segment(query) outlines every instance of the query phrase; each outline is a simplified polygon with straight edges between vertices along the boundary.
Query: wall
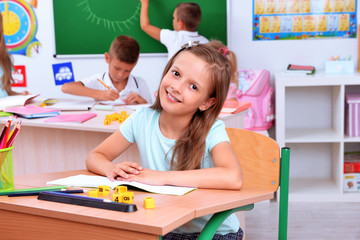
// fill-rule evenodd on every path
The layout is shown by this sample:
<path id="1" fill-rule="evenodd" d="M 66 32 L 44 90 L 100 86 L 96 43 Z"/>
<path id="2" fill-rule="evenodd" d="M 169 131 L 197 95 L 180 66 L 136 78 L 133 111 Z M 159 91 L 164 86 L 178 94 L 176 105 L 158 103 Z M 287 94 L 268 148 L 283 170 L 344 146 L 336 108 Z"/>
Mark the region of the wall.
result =
<path id="1" fill-rule="evenodd" d="M 289 63 L 298 64 L 314 65 L 318 69 L 324 69 L 325 62 L 329 57 L 338 55 L 345 58 L 351 54 L 356 63 L 357 53 L 357 39 L 351 39 L 305 40 L 293 41 L 286 40 L 280 41 L 252 41 L 252 0 L 241 1 L 237 0 L 228 0 L 231 4 L 229 22 L 228 26 L 229 30 L 229 46 L 237 55 L 239 68 L 264 68 L 269 70 L 272 74 L 272 79 L 275 72 L 284 70 Z M 55 86 L 53 76 L 51 64 L 72 61 L 76 81 L 90 75 L 103 72 L 108 68 L 103 58 L 87 58 L 57 59 L 53 58 L 54 50 L 54 37 L 52 1 L 48 0 L 39 0 L 36 11 L 39 27 L 36 35 L 42 46 L 41 53 L 36 57 L 32 58 L 16 55 L 14 55 L 15 65 L 26 65 L 28 87 L 26 88 L 32 93 L 40 93 L 41 97 L 74 98 L 73 96 L 61 93 L 61 86 Z M 156 56 L 141 56 L 137 65 L 133 70 L 133 74 L 140 76 L 147 80 L 152 93 L 157 89 L 163 69 L 166 63 L 166 55 Z M 21 88 L 13 88 L 18 91 L 24 90 Z"/>

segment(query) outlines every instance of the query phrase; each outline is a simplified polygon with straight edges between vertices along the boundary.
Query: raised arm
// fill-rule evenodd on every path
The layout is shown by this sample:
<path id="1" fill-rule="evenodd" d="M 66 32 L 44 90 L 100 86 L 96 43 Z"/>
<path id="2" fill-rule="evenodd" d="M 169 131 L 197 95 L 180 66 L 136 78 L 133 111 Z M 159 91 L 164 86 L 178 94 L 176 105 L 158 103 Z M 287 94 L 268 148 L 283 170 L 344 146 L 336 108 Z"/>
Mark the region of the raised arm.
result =
<path id="1" fill-rule="evenodd" d="M 131 145 L 121 133 L 120 130 L 117 130 L 93 150 L 89 153 L 86 159 L 86 166 L 88 170 L 101 175 L 106 176 L 111 180 L 113 180 L 119 176 L 124 179 L 126 179 L 132 174 L 138 174 L 142 169 L 140 165 L 134 162 L 129 162 L 113 163 L 113 160 L 124 152 Z"/>
<path id="2" fill-rule="evenodd" d="M 61 90 L 65 93 L 81 96 L 90 97 L 98 100 L 107 101 L 113 101 L 119 98 L 119 92 L 113 89 L 107 90 L 99 90 L 86 87 L 80 82 L 68 82 L 70 83 L 66 83 L 62 86 Z"/>
<path id="3" fill-rule="evenodd" d="M 146 169 L 142 170 L 140 174 L 135 176 L 131 176 L 130 178 L 137 181 L 149 184 L 160 185 L 171 185 L 217 189 L 232 189 L 237 190 L 242 188 L 242 170 L 239 161 L 229 142 L 221 142 L 212 149 L 211 153 L 214 163 L 214 167 L 202 169 L 182 171 L 157 171 Z"/>
<path id="4" fill-rule="evenodd" d="M 148 34 L 148 35 L 157 40 L 160 41 L 160 33 L 161 29 L 157 27 L 150 24 L 148 14 L 149 0 L 141 0 L 141 6 L 140 21 L 141 29 Z"/>

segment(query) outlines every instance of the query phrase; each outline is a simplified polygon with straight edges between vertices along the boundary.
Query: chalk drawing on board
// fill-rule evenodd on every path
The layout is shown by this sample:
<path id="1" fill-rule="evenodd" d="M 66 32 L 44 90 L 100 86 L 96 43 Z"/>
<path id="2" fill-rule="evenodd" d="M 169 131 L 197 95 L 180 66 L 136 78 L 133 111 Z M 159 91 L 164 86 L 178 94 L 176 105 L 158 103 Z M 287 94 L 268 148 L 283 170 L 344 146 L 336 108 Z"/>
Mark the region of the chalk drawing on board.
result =
<path id="1" fill-rule="evenodd" d="M 128 4 L 121 7 L 121 1 L 116 0 L 116 3 L 119 4 L 119 12 L 118 16 L 122 16 L 125 18 L 122 20 L 117 20 L 105 18 L 104 16 L 100 16 L 95 12 L 95 8 L 92 8 L 89 0 L 83 0 L 77 4 L 77 6 L 82 8 L 82 10 L 88 14 L 88 16 L 86 20 L 98 25 L 101 25 L 108 30 L 112 30 L 115 32 L 119 32 L 117 31 L 123 32 L 125 28 L 130 30 L 131 25 L 134 25 L 134 22 L 139 23 L 137 22 L 140 16 L 140 12 L 141 6 L 140 0 L 138 3 L 134 8 L 133 14 L 129 16 L 125 16 L 127 15 L 121 13 L 121 9 L 128 8 Z"/>

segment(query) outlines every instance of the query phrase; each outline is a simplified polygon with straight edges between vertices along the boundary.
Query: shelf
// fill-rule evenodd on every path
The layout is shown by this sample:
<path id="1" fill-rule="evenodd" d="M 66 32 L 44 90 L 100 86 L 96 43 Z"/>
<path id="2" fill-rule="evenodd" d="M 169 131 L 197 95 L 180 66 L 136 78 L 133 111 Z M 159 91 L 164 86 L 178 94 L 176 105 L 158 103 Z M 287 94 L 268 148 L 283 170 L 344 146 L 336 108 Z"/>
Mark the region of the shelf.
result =
<path id="1" fill-rule="evenodd" d="M 360 192 L 352 193 L 344 193 L 339 190 L 339 186 L 336 185 L 334 180 L 330 179 L 320 179 L 314 178 L 310 179 L 309 178 L 305 179 L 290 179 L 289 192 L 289 201 L 292 202 L 360 202 Z"/>
<path id="2" fill-rule="evenodd" d="M 288 143 L 302 143 L 323 142 L 327 142 L 325 143 L 334 142 L 339 142 L 341 141 L 341 137 L 339 133 L 337 133 L 334 129 L 330 128 L 287 128 L 285 131 L 285 142 Z"/>
<path id="3" fill-rule="evenodd" d="M 348 143 L 354 142 L 355 143 L 360 142 L 360 137 L 350 137 L 345 135 L 344 138 L 344 142 L 350 142 Z"/>

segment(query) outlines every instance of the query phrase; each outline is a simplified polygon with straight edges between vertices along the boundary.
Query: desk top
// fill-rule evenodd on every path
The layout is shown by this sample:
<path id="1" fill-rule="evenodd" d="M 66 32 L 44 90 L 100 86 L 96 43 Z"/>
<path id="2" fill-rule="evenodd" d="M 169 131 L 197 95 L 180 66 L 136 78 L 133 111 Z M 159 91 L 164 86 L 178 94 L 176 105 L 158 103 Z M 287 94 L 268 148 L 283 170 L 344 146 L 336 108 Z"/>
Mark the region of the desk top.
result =
<path id="1" fill-rule="evenodd" d="M 194 218 L 213 213 L 262 201 L 272 199 L 274 195 L 270 190 L 245 188 L 240 191 L 226 190 L 197 189 L 183 196 L 173 196 L 148 193 L 148 192 L 135 191 L 135 198 L 134 202 L 137 206 L 138 211 L 131 213 L 126 213 L 107 210 L 46 201 L 38 200 L 36 196 L 18 197 L 10 198 L 6 196 L 0 196 L 0 209 L 8 211 L 19 212 L 34 215 L 63 219 L 64 220 L 122 229 L 159 235 L 163 235 L 182 225 L 190 220 Z M 15 177 L 16 188 L 42 187 L 46 186 L 47 181 L 79 174 L 93 174 L 85 170 L 71 171 L 19 176 Z M 143 198 L 150 196 L 155 199 L 155 209 L 145 209 L 143 205 Z"/>
<path id="2" fill-rule="evenodd" d="M 94 107 L 88 111 L 61 111 L 61 114 L 75 114 L 91 112 L 97 114 L 97 116 L 83 123 L 63 122 L 44 122 L 44 120 L 48 118 L 42 118 L 28 119 L 20 117 L 18 119 L 22 121 L 22 126 L 38 127 L 49 128 L 61 129 L 74 130 L 84 131 L 101 132 L 107 132 L 112 133 L 119 128 L 119 122 L 114 121 L 109 125 L 104 125 L 104 122 L 106 115 L 110 115 L 116 112 L 119 113 L 122 111 L 126 111 L 129 115 L 135 111 L 136 105 L 132 107 L 125 105 L 121 106 L 114 106 L 114 110 L 110 111 L 102 110 L 95 110 Z M 219 117 L 220 120 L 227 121 L 233 119 L 244 113 L 242 112 L 235 114 L 221 114 Z M 0 118 L 0 124 L 6 123 L 8 117 Z M 63 100 L 66 101 L 72 101 L 70 100 Z"/>

